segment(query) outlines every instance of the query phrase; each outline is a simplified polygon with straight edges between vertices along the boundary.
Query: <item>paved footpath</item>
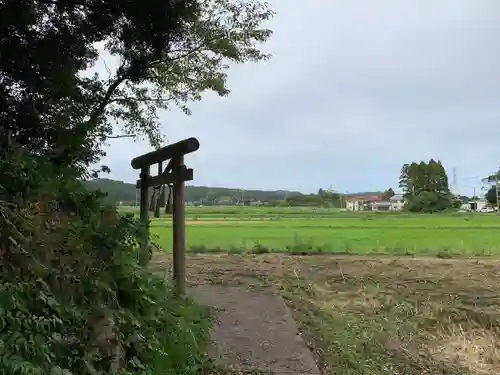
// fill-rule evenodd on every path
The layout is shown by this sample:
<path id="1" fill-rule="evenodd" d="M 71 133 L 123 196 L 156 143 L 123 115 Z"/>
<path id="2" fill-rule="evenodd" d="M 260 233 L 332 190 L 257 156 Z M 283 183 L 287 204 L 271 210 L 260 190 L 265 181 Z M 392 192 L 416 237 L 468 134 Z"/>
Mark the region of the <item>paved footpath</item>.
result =
<path id="1" fill-rule="evenodd" d="M 216 320 L 212 335 L 213 344 L 209 354 L 216 360 L 235 369 L 246 373 L 257 370 L 269 374 L 287 374 L 320 375 L 311 353 L 298 333 L 297 326 L 288 308 L 280 296 L 276 295 L 250 291 L 243 287 L 235 287 L 215 285 L 200 285 L 190 288 L 189 294 L 199 302 L 212 307 L 216 313 Z"/>

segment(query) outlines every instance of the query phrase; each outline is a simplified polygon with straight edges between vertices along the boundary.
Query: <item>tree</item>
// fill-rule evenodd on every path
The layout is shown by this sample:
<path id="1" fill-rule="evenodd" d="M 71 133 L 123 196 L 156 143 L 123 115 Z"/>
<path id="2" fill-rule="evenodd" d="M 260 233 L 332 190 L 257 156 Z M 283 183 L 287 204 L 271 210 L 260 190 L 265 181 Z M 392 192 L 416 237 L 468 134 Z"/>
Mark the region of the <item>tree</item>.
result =
<path id="1" fill-rule="evenodd" d="M 94 77 L 89 78 L 81 77 L 78 73 L 94 64 L 98 56 L 93 44 L 107 40 L 133 51 L 140 46 L 149 51 L 161 49 L 158 35 L 167 37 L 178 33 L 184 27 L 180 17 L 189 13 L 194 17 L 197 11 L 195 1 L 172 5 L 168 2 L 160 6 L 156 23 L 147 22 L 147 12 L 152 12 L 157 5 L 154 1 L 124 5 L 108 5 L 96 0 L 81 1 L 78 6 L 71 2 L 42 0 L 22 1 L 2 1 L 0 10 L 2 19 L 0 29 L 2 54 L 0 58 L 0 93 L 2 113 L 1 127 L 12 134 L 13 140 L 34 152 L 41 154 L 46 153 L 59 164 L 71 164 L 76 157 L 76 149 L 82 162 L 88 162 L 84 150 L 94 151 L 106 133 L 103 128 L 110 125 L 105 116 L 105 104 L 114 85 Z M 129 53 L 123 60 L 120 76 L 138 76 L 138 58 Z"/>
<path id="2" fill-rule="evenodd" d="M 430 159 L 427 163 L 423 161 L 419 163 L 414 162 L 403 165 L 400 177 L 400 186 L 403 190 L 405 200 L 409 203 L 407 208 L 413 211 L 417 211 L 422 210 L 426 212 L 434 212 L 434 211 L 448 208 L 455 204 L 451 196 L 447 174 L 440 160 Z"/>
<path id="3" fill-rule="evenodd" d="M 9 305 L 10 322 L 0 332 L 3 348 L 0 373 L 122 374 L 187 373 L 199 368 L 209 330 L 206 315 L 193 304 L 171 295 L 165 280 L 139 264 L 137 253 L 142 227 L 136 219 L 104 206 L 99 193 L 84 191 L 82 182 L 87 166 L 99 158 L 103 142 L 112 135 L 113 121 L 120 121 L 125 135 L 135 133 L 148 137 L 155 147 L 162 141 L 155 110 L 177 104 L 187 112 L 189 100 L 199 100 L 203 91 L 212 89 L 221 95 L 227 95 L 226 74 L 228 62 L 258 61 L 268 57 L 255 47 L 270 36 L 270 31 L 259 26 L 273 14 L 257 0 L 186 0 L 178 1 L 152 0 L 111 2 L 100 0 L 0 0 L 0 124 L 2 195 L 0 202 L 0 263 L 1 301 Z M 109 52 L 119 58 L 120 66 L 106 78 L 96 76 L 86 77 L 80 73 L 95 64 L 97 56 L 96 43 L 104 44 Z"/>
<path id="4" fill-rule="evenodd" d="M 485 195 L 485 200 L 486 198 L 487 202 L 494 206 L 498 205 L 497 204 L 497 190 L 495 186 L 491 186 L 493 187 L 490 187 Z"/>
<path id="5" fill-rule="evenodd" d="M 73 165 L 83 172 L 86 166 L 100 159 L 102 146 L 106 139 L 113 135 L 113 124 L 118 123 L 125 135 L 146 136 L 156 148 L 163 140 L 156 114 L 157 109 L 167 109 L 174 104 L 189 114 L 188 102 L 201 99 L 203 91 L 211 90 L 220 95 L 227 95 L 226 74 L 229 64 L 263 60 L 269 57 L 258 49 L 258 45 L 270 39 L 271 31 L 261 25 L 274 15 L 265 4 L 256 0 L 234 1 L 230 0 L 172 1 L 149 0 L 125 2 L 105 2 L 101 0 L 81 0 L 76 3 L 59 0 L 2 0 L 0 4 L 1 19 L 0 38 L 0 105 L 2 109 L 0 128 L 12 135 L 13 140 L 34 152 L 46 156 L 60 166 Z M 120 61 L 119 67 L 107 77 L 85 77 L 79 73 L 95 65 L 98 57 L 97 44 L 104 45 L 106 50 Z"/>
<path id="6" fill-rule="evenodd" d="M 274 191 L 252 190 L 246 190 L 217 187 L 195 186 L 185 186 L 185 200 L 197 204 L 209 205 L 211 202 L 229 198 L 235 202 L 238 200 L 233 197 L 241 197 L 242 193 L 247 197 L 251 197 L 255 200 L 267 203 L 271 203 L 279 201 L 286 195 L 291 199 L 305 196 L 301 193 L 292 191 Z M 120 181 L 101 178 L 89 180 L 84 183 L 89 191 L 99 190 L 107 194 L 105 201 L 109 203 L 114 204 L 121 201 L 125 205 L 133 205 L 136 203 L 137 193 L 136 185 Z M 335 193 L 333 193 L 326 198 L 335 200 Z M 151 190 L 150 196 L 153 194 Z"/>
<path id="7" fill-rule="evenodd" d="M 467 203 L 471 200 L 473 200 L 477 199 L 477 197 L 473 197 L 469 198 L 469 197 L 464 195 L 460 195 L 456 198 L 459 199 L 462 204 Z"/>
<path id="8" fill-rule="evenodd" d="M 428 188 L 431 191 L 435 191 L 445 195 L 450 193 L 448 177 L 446 172 L 441 162 L 442 161 L 436 161 L 433 159 L 431 159 L 428 164 L 429 177 Z"/>
<path id="9" fill-rule="evenodd" d="M 394 189 L 390 188 L 383 192 L 383 193 L 381 197 L 385 200 L 388 200 L 395 195 Z"/>
<path id="10" fill-rule="evenodd" d="M 415 166 L 415 171 L 412 177 L 413 191 L 413 195 L 416 196 L 425 191 L 431 191 L 431 186 L 429 186 L 429 169 L 428 164 L 422 161 Z"/>
<path id="11" fill-rule="evenodd" d="M 404 164 L 401 169 L 399 181 L 399 188 L 403 191 L 405 198 L 407 197 L 411 189 L 410 190 L 409 182 L 410 184 L 409 177 L 409 164 Z"/>
<path id="12" fill-rule="evenodd" d="M 427 178 L 427 190 L 432 191 L 436 191 L 436 192 L 440 191 L 441 186 L 441 170 L 439 165 L 434 159 L 430 159 L 428 164 L 424 163 L 424 167 L 427 172 L 426 180 Z"/>
<path id="13" fill-rule="evenodd" d="M 497 193 L 495 184 L 500 180 L 500 167 L 495 175 L 495 173 L 490 175 L 483 179 L 482 180 L 483 184 L 490 184 L 490 186 L 490 187 L 485 195 L 485 199 L 492 205 L 497 205 Z M 492 187 L 491 185 L 492 183 L 493 185 Z M 476 199 L 478 199 L 477 196 Z"/>
<path id="14" fill-rule="evenodd" d="M 400 181 L 399 185 L 403 192 L 404 198 L 407 199 L 417 194 L 419 190 L 419 182 L 422 182 L 420 177 L 421 171 L 419 165 L 414 162 L 410 164 L 404 164 L 401 170 Z"/>
<path id="15" fill-rule="evenodd" d="M 433 213 L 436 212 L 451 208 L 453 204 L 451 196 L 447 195 L 442 195 L 436 192 L 430 191 L 423 191 L 417 195 L 406 204 L 406 209 L 411 212 Z"/>

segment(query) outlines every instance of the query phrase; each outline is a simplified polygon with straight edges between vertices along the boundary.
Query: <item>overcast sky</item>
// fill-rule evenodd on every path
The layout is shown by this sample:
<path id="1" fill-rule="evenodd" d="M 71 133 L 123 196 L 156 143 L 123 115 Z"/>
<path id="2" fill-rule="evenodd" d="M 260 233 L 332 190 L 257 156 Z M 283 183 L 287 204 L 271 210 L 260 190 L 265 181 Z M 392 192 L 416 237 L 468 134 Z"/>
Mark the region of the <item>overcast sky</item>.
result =
<path id="1" fill-rule="evenodd" d="M 264 48 L 274 55 L 269 62 L 235 67 L 229 73 L 230 96 L 222 99 L 208 94 L 203 101 L 192 105 L 193 116 L 186 116 L 176 111 L 161 113 L 162 128 L 172 142 L 194 135 L 201 141 L 200 151 L 186 158 L 186 164 L 195 169 L 194 185 L 203 185 L 261 189 L 285 189 L 314 192 L 321 187 L 350 192 L 396 188 L 401 164 L 431 158 L 442 160 L 453 183 L 453 167 L 456 171 L 457 190 L 471 195 L 474 187 L 481 188 L 479 178 L 496 169 L 500 161 L 500 0 L 315 0 L 301 1 L 269 0 L 270 6 L 278 13 L 271 24 L 275 36 Z M 130 182 L 135 181 L 137 174 L 130 166 L 130 158 L 151 150 L 147 143 L 121 139 L 112 141 L 105 162 L 113 170 L 109 177 Z"/>

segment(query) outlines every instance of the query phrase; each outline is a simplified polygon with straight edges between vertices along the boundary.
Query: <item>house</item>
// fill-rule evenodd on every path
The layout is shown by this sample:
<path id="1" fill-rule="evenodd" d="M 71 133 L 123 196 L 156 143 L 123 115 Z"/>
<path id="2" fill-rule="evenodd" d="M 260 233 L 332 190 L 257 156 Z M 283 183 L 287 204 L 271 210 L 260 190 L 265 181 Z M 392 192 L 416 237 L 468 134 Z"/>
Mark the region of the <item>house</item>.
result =
<path id="1" fill-rule="evenodd" d="M 346 209 L 349 211 L 361 211 L 362 209 L 362 201 L 357 199 L 357 197 L 346 197 L 345 199 Z"/>
<path id="2" fill-rule="evenodd" d="M 462 204 L 461 209 L 460 207 L 461 210 L 472 211 L 482 211 L 488 204 L 486 200 L 487 199 L 482 198 L 480 199 L 472 200 L 467 203 Z"/>
<path id="3" fill-rule="evenodd" d="M 371 210 L 375 207 L 377 202 L 383 201 L 383 199 L 378 196 L 352 196 L 350 197 L 346 197 L 346 209 L 350 211 L 358 211 Z"/>
<path id="4" fill-rule="evenodd" d="M 370 204 L 369 207 L 372 211 L 391 211 L 391 202 L 387 200 L 382 200 L 378 201 L 375 201 Z"/>
<path id="5" fill-rule="evenodd" d="M 385 200 L 379 196 L 354 196 L 346 198 L 346 209 L 350 211 L 363 211 L 367 210 L 376 211 L 402 211 L 404 204 L 404 200 L 402 194 L 396 194 L 388 200 Z"/>
<path id="6" fill-rule="evenodd" d="M 392 211 L 400 211 L 403 209 L 404 205 L 404 198 L 402 194 L 396 194 L 389 199 L 391 208 L 389 209 Z"/>

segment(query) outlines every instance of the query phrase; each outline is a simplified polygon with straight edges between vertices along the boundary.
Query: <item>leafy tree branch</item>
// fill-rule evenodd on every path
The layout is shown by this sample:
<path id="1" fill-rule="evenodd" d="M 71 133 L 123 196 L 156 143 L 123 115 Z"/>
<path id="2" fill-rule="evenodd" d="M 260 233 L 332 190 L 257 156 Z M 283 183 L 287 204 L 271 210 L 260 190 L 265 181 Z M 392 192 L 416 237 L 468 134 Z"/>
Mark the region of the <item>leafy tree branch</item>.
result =
<path id="1" fill-rule="evenodd" d="M 259 49 L 273 34 L 264 24 L 275 15 L 265 3 L 255 0 L 187 0 L 179 2 L 167 2 L 159 0 L 144 0 L 140 2 L 105 2 L 101 0 L 81 0 L 77 2 L 49 0 L 3 1 L 1 6 L 2 20 L 0 31 L 5 37 L 0 40 L 0 104 L 7 109 L 4 115 L 6 129 L 10 129 L 14 141 L 39 154 L 45 154 L 59 165 L 74 165 L 83 170 L 102 156 L 102 145 L 118 124 L 122 134 L 146 137 L 157 148 L 164 140 L 157 112 L 177 106 L 187 114 L 191 113 L 188 103 L 201 100 L 204 91 L 213 91 L 222 96 L 228 95 L 227 72 L 233 64 L 262 61 L 271 57 Z M 99 56 L 95 45 L 104 42 L 106 51 L 121 62 L 113 75 L 107 65 L 108 77 L 84 77 L 80 73 L 95 65 Z M 19 62 L 18 55 L 27 57 Z"/>

